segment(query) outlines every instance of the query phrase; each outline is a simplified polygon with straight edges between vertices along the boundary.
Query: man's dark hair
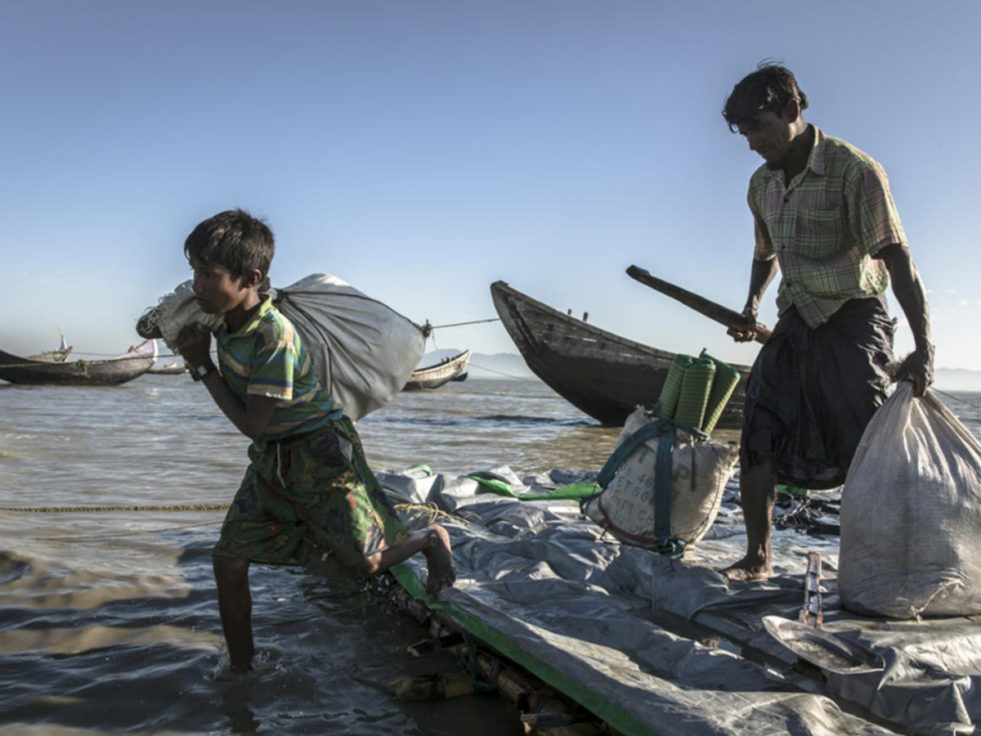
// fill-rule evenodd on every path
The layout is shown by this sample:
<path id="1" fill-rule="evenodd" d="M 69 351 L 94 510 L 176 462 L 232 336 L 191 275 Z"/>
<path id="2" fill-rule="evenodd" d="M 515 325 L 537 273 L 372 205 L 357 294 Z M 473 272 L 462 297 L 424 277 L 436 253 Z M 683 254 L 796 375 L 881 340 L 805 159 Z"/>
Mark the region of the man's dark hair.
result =
<path id="1" fill-rule="evenodd" d="M 223 211 L 200 223 L 187 238 L 184 245 L 185 257 L 204 263 L 216 264 L 228 269 L 232 276 L 238 278 L 257 268 L 266 277 L 274 254 L 274 239 L 270 228 L 263 222 L 240 209 Z"/>
<path id="2" fill-rule="evenodd" d="M 779 114 L 784 110 L 788 101 L 794 99 L 799 101 L 801 110 L 806 109 L 808 105 L 807 97 L 799 87 L 793 72 L 781 65 L 765 62 L 760 64 L 755 72 L 748 75 L 735 85 L 724 106 L 723 115 L 731 131 L 735 132 L 738 126 L 752 122 L 761 112 L 771 111 Z"/>

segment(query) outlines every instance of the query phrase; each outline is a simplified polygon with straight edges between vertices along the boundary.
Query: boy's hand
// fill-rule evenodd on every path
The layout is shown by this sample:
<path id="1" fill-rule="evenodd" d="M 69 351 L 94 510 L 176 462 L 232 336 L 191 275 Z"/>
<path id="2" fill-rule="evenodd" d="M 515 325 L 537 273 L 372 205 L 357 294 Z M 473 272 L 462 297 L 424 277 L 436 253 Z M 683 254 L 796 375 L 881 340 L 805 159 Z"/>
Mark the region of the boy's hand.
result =
<path id="1" fill-rule="evenodd" d="M 187 363 L 193 367 L 210 362 L 210 351 L 211 335 L 210 331 L 205 325 L 198 323 L 184 325 L 177 337 L 177 348 Z"/>

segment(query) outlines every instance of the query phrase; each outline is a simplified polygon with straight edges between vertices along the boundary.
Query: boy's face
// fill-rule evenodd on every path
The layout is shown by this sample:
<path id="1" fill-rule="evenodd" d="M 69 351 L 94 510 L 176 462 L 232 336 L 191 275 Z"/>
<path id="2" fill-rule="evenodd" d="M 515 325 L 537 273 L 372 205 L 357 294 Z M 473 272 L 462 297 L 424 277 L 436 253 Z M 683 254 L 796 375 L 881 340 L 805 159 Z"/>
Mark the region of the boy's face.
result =
<path id="1" fill-rule="evenodd" d="M 246 277 L 234 277 L 227 268 L 216 264 L 204 263 L 191 259 L 190 264 L 194 273 L 192 286 L 197 302 L 205 313 L 223 315 L 240 308 L 251 308 L 255 295 L 255 289 L 249 285 Z"/>

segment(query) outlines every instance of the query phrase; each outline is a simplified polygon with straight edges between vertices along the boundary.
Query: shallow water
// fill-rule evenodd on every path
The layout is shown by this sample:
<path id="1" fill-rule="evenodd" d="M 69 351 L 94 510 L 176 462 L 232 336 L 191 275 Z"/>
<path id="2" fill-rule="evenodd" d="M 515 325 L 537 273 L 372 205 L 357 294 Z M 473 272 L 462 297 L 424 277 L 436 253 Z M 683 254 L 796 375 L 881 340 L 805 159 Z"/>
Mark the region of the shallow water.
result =
<path id="1" fill-rule="evenodd" d="M 404 649 L 428 634 L 419 624 L 342 575 L 326 577 L 295 569 L 254 566 L 251 577 L 259 671 L 242 683 L 218 680 L 223 649 L 209 558 L 224 512 L 125 511 L 120 506 L 228 503 L 245 468 L 247 440 L 233 431 L 203 389 L 185 376 L 148 375 L 124 386 L 109 388 L 0 386 L 0 505 L 37 510 L 0 513 L 0 733 L 73 734 L 158 733 L 383 734 L 458 734 L 462 725 L 474 736 L 523 733 L 513 705 L 501 696 L 484 694 L 439 702 L 406 703 L 393 699 L 389 683 L 400 675 L 457 668 L 449 657 L 413 659 Z M 399 470 L 424 462 L 438 472 L 455 474 L 507 465 L 522 473 L 602 464 L 616 439 L 616 430 L 600 428 L 537 381 L 470 381 L 434 391 L 401 394 L 388 406 L 358 423 L 369 458 L 375 468 Z M 51 508 L 104 506 L 104 511 L 55 511 Z"/>
<path id="2" fill-rule="evenodd" d="M 126 511 L 120 506 L 228 503 L 244 470 L 247 440 L 231 430 L 202 387 L 183 376 L 152 375 L 116 388 L 24 387 L 0 384 L 0 506 L 37 509 L 27 513 L 0 510 L 0 734 L 232 734 L 395 734 L 497 736 L 522 733 L 512 704 L 499 696 L 486 694 L 439 702 L 407 703 L 393 699 L 388 683 L 401 675 L 456 667 L 446 657 L 414 659 L 404 649 L 427 634 L 417 623 L 344 576 L 254 566 L 252 576 L 258 672 L 242 681 L 217 680 L 223 648 L 209 559 L 223 512 Z M 433 391 L 400 394 L 390 405 L 358 423 L 370 462 L 378 469 L 401 470 L 424 462 L 438 473 L 456 474 L 508 465 L 520 475 L 560 468 L 599 469 L 613 448 L 618 430 L 600 427 L 537 381 L 470 380 Z M 977 437 L 981 435 L 981 394 L 941 395 Z M 51 511 L 52 507 L 107 507 L 101 511 Z"/>

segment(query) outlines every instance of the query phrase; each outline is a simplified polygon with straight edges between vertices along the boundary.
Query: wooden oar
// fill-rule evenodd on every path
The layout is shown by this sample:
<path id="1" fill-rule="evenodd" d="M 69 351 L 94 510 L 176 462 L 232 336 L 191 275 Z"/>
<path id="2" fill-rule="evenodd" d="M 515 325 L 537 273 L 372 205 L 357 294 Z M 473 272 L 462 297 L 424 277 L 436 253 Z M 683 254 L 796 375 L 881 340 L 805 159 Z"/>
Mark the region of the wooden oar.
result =
<path id="1" fill-rule="evenodd" d="M 685 289 L 653 276 L 648 271 L 632 264 L 627 270 L 627 274 L 636 280 L 679 301 L 687 306 L 712 319 L 732 329 L 743 331 L 753 330 L 756 334 L 755 340 L 761 343 L 765 343 L 771 335 L 771 330 L 760 323 L 754 323 L 738 312 Z"/>

